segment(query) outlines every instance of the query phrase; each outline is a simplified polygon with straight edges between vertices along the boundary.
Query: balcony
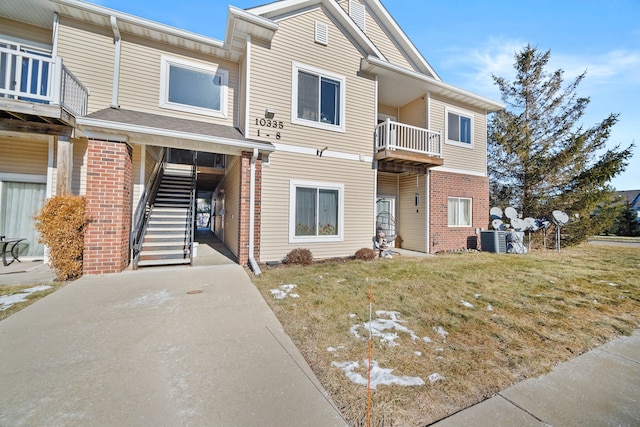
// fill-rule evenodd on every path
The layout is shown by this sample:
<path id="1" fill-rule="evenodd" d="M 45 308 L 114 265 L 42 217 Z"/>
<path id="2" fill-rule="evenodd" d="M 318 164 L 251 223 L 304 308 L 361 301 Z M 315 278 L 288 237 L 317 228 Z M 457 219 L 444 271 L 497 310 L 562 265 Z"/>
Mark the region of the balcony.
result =
<path id="1" fill-rule="evenodd" d="M 375 153 L 374 157 L 378 162 L 378 169 L 382 171 L 398 173 L 404 172 L 425 173 L 428 168 L 444 164 L 442 157 L 442 142 L 441 133 L 401 123 L 387 120 L 377 125 L 375 131 Z"/>
<path id="2" fill-rule="evenodd" d="M 89 91 L 63 63 L 60 57 L 51 58 L 41 54 L 22 51 L 9 44 L 0 42 L 0 130 L 70 136 L 75 125 L 75 117 L 86 115 Z"/>

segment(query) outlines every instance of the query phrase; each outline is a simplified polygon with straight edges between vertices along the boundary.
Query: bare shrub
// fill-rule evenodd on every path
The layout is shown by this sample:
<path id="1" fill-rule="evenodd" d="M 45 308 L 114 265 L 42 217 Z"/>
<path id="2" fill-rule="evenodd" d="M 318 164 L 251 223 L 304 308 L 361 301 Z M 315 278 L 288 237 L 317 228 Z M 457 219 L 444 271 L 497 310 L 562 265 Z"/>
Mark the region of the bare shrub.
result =
<path id="1" fill-rule="evenodd" d="M 85 211 L 85 197 L 69 195 L 59 195 L 51 198 L 46 202 L 39 214 L 34 217 L 37 229 L 40 234 L 39 241 L 48 247 L 50 263 L 59 280 L 68 280 L 77 278 L 82 275 L 82 267 L 84 243 L 84 233 L 88 220 Z"/>
<path id="2" fill-rule="evenodd" d="M 378 255 L 377 251 L 374 250 L 370 248 L 361 248 L 355 253 L 355 257 L 357 260 L 368 261 L 374 260 Z"/>
<path id="3" fill-rule="evenodd" d="M 285 258 L 285 262 L 290 264 L 303 265 L 311 265 L 313 262 L 313 258 L 312 254 L 310 250 L 301 248 L 297 248 L 289 252 Z"/>

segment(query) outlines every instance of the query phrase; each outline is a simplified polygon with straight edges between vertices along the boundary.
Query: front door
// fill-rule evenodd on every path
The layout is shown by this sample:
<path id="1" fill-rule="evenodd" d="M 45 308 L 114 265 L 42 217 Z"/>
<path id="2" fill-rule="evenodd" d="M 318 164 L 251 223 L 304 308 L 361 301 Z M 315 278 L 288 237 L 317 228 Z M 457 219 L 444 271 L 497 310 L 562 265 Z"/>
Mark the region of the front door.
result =
<path id="1" fill-rule="evenodd" d="M 385 221 L 384 226 L 386 230 L 389 230 L 390 234 L 396 235 L 397 233 L 395 222 L 395 197 L 387 196 L 379 196 L 376 201 L 376 224 L 379 224 L 379 219 Z M 395 246 L 393 241 L 390 246 Z M 390 221 L 391 218 L 394 221 Z"/>

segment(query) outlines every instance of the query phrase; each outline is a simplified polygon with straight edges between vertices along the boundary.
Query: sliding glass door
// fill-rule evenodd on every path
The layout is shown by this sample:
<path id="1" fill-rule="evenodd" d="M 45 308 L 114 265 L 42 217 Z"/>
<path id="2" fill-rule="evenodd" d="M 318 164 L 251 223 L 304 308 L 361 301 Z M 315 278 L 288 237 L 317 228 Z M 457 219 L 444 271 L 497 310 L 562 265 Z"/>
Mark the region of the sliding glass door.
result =
<path id="1" fill-rule="evenodd" d="M 38 242 L 38 234 L 35 228 L 35 222 L 33 218 L 41 209 L 45 201 L 46 187 L 45 183 L 37 183 L 0 181 L 0 235 L 10 238 L 26 238 L 19 246 L 19 256 L 24 257 L 42 257 L 44 253 L 44 246 Z"/>

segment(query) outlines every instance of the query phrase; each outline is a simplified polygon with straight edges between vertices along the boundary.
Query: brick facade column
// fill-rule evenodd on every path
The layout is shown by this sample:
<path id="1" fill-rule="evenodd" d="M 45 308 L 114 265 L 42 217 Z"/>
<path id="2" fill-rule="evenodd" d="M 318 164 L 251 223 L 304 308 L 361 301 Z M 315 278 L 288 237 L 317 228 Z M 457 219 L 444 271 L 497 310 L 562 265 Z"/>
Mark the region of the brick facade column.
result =
<path id="1" fill-rule="evenodd" d="M 430 202 L 430 237 L 430 252 L 434 253 L 439 251 L 456 250 L 467 248 L 476 249 L 478 244 L 475 232 L 476 228 L 487 228 L 489 221 L 489 177 L 476 176 L 436 171 L 431 171 L 429 192 Z M 472 198 L 472 227 L 448 227 L 448 197 Z"/>
<path id="2" fill-rule="evenodd" d="M 87 151 L 87 171 L 86 194 L 87 211 L 90 218 L 90 222 L 85 232 L 84 244 L 83 269 L 83 274 L 98 274 L 120 272 L 128 266 L 130 256 L 129 243 L 131 220 L 132 198 L 132 149 L 127 143 L 93 140 L 89 140 Z"/>
<path id="3" fill-rule="evenodd" d="M 240 174 L 240 192 L 239 221 L 239 238 L 238 261 L 240 265 L 247 265 L 249 260 L 249 226 L 250 204 L 250 166 L 252 153 L 248 152 L 243 152 L 241 157 Z M 260 155 L 255 163 L 255 199 L 254 204 L 255 208 L 254 213 L 254 259 L 260 260 L 261 203 L 262 161 Z"/>

